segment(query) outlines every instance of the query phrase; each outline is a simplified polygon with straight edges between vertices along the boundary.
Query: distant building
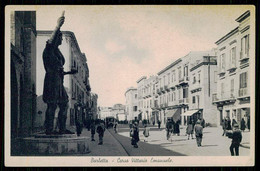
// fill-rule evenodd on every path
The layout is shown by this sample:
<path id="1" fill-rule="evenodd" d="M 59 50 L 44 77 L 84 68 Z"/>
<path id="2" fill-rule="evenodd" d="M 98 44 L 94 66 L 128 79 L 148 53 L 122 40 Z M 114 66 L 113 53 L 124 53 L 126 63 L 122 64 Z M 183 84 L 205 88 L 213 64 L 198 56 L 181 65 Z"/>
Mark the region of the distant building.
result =
<path id="1" fill-rule="evenodd" d="M 79 97 L 80 95 L 84 108 L 84 114 L 89 114 L 90 109 L 93 112 L 90 105 L 92 105 L 91 99 L 96 98 L 95 96 L 91 97 L 90 90 L 89 75 L 89 71 L 87 63 L 86 54 L 82 53 L 80 49 L 75 36 L 73 32 L 67 31 L 62 31 L 63 37 L 62 45 L 58 46 L 65 58 L 64 71 L 70 71 L 71 69 L 75 69 L 79 72 L 74 75 L 65 75 L 64 80 L 64 86 L 66 90 L 69 97 L 69 101 L 68 105 L 69 105 L 66 124 L 71 126 L 75 125 L 75 112 L 74 105 Z M 42 99 L 44 76 L 45 72 L 42 58 L 42 54 L 46 44 L 46 42 L 50 37 L 52 31 L 37 31 L 37 69 L 36 73 L 37 77 L 37 87 L 36 92 L 39 97 L 37 100 L 38 109 L 35 122 L 38 127 L 42 127 L 45 119 L 45 113 L 47 105 L 43 103 Z M 57 118 L 57 114 L 56 112 L 55 118 Z M 85 118 L 89 118 L 88 116 L 84 116 Z M 93 103 L 96 104 L 96 102 Z"/>
<path id="2" fill-rule="evenodd" d="M 130 87 L 130 89 L 129 87 L 125 93 L 125 98 L 126 100 L 125 105 L 126 103 L 125 107 L 127 119 L 128 121 L 130 120 L 134 120 L 136 116 L 137 119 L 139 113 L 138 112 L 138 98 L 137 89 L 133 87 Z"/>
<path id="3" fill-rule="evenodd" d="M 104 120 L 107 116 L 108 117 L 113 116 L 112 109 L 112 107 L 100 107 L 100 119 Z"/>
<path id="4" fill-rule="evenodd" d="M 125 106 L 121 104 L 115 104 L 112 109 L 112 114 L 117 120 L 122 121 L 126 120 L 127 119 L 126 116 L 125 110 Z"/>
<path id="5" fill-rule="evenodd" d="M 222 119 L 229 116 L 231 120 L 234 119 L 240 124 L 241 119 L 244 118 L 246 122 L 250 122 L 250 78 L 250 72 L 249 68 L 250 64 L 250 61 L 254 59 L 254 56 L 250 56 L 250 41 L 249 41 L 252 37 L 250 39 L 250 11 L 247 11 L 237 18 L 238 26 L 225 35 L 215 43 L 218 45 L 217 51 L 218 57 L 218 68 L 217 91 L 213 97 L 214 104 L 216 104 L 219 113 L 218 118 L 218 124 L 220 125 Z"/>
<path id="6" fill-rule="evenodd" d="M 15 155 L 19 150 L 19 144 L 15 142 L 20 138 L 24 137 L 29 136 L 35 131 L 33 121 L 35 117 L 36 109 L 36 68 L 36 34 L 37 36 L 36 27 L 36 11 L 12 11 L 11 14 L 11 45 L 10 43 L 11 51 L 11 92 L 11 155 Z"/>

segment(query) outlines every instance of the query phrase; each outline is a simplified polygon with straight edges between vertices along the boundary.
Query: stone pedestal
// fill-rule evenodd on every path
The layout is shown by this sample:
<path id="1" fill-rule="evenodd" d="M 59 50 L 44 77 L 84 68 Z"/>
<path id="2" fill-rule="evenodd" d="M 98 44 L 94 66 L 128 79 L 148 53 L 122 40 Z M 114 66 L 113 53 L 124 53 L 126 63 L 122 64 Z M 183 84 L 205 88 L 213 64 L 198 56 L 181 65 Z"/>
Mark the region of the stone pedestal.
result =
<path id="1" fill-rule="evenodd" d="M 53 135 L 52 135 L 38 134 L 33 137 L 24 138 L 21 143 L 23 150 L 23 154 L 26 155 L 33 155 L 37 156 L 48 155 L 66 155 L 85 154 L 90 152 L 89 147 L 88 141 L 90 140 L 90 137 L 83 136 L 77 137 L 76 134 Z"/>

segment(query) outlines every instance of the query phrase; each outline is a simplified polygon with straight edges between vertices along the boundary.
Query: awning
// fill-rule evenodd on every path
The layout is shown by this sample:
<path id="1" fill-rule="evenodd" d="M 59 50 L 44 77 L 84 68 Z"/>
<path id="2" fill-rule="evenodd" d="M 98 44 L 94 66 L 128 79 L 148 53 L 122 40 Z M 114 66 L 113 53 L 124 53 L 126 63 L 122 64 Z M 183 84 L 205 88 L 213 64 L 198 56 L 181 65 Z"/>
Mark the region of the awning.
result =
<path id="1" fill-rule="evenodd" d="M 198 112 L 200 110 L 188 110 L 190 111 L 186 111 L 186 112 L 181 115 L 183 116 L 190 116 Z"/>
<path id="2" fill-rule="evenodd" d="M 179 108 L 177 109 L 168 110 L 166 113 L 166 118 L 171 118 L 172 117 L 175 122 L 179 120 L 180 118 L 180 109 Z"/>

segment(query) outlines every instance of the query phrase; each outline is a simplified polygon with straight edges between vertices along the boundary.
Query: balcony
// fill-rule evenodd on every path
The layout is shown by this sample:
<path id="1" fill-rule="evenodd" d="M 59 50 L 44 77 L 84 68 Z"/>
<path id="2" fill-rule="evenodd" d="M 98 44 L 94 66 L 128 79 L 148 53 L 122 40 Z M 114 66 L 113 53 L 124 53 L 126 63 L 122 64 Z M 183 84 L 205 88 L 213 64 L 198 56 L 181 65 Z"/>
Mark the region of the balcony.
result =
<path id="1" fill-rule="evenodd" d="M 169 86 L 167 85 L 165 85 L 164 88 L 168 93 L 170 90 Z"/>
<path id="2" fill-rule="evenodd" d="M 184 104 L 185 105 L 189 103 L 189 98 L 184 98 L 179 100 L 179 104 Z"/>
<path id="3" fill-rule="evenodd" d="M 238 99 L 241 100 L 248 100 L 250 98 L 249 89 L 247 88 L 240 88 L 239 91 L 238 95 L 239 95 Z"/>
<path id="4" fill-rule="evenodd" d="M 188 84 L 189 78 L 190 77 L 185 76 L 187 77 L 184 77 L 179 79 L 179 83 L 180 85 L 184 85 Z"/>
<path id="5" fill-rule="evenodd" d="M 221 94 L 219 98 L 217 95 L 217 93 L 212 94 L 212 103 L 215 104 L 221 105 L 225 104 L 226 105 L 234 103 L 236 100 L 235 95 L 234 97 L 234 93 L 230 92 L 226 92 L 222 94 Z"/>
<path id="6" fill-rule="evenodd" d="M 166 86 L 160 88 L 160 89 L 162 93 L 165 93 L 165 87 Z"/>

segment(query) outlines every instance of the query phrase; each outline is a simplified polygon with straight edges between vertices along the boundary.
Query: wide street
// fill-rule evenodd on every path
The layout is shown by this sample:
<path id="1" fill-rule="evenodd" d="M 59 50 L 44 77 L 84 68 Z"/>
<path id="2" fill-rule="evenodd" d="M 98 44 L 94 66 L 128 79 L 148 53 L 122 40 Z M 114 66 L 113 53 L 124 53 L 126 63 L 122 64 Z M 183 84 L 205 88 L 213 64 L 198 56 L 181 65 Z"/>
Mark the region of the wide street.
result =
<path id="1" fill-rule="evenodd" d="M 141 125 L 139 131 L 140 140 L 138 144 L 139 148 L 134 148 L 131 144 L 131 139 L 129 135 L 129 129 L 128 125 L 119 125 L 118 133 L 114 133 L 114 129 L 106 129 L 104 137 L 104 145 L 98 145 L 98 133 L 95 134 L 95 141 L 90 141 L 89 144 L 91 153 L 85 154 L 88 156 L 230 156 L 229 147 L 231 143 L 231 139 L 222 135 L 222 128 L 212 127 L 208 127 L 204 128 L 203 132 L 204 132 L 202 143 L 202 147 L 197 147 L 195 138 L 193 139 L 187 140 L 187 136 L 185 134 L 186 127 L 180 127 L 180 136 L 175 135 L 171 136 L 170 140 L 166 140 L 166 132 L 164 128 L 159 129 L 154 126 L 150 126 L 150 136 L 148 142 L 144 142 L 144 136 L 142 135 L 143 129 Z M 241 145 L 239 149 L 240 151 L 240 156 L 246 156 L 250 154 L 250 146 L 249 148 L 250 140 L 250 132 L 246 131 L 242 133 L 243 137 Z M 84 128 L 81 136 L 90 136 L 90 131 Z"/>

